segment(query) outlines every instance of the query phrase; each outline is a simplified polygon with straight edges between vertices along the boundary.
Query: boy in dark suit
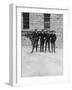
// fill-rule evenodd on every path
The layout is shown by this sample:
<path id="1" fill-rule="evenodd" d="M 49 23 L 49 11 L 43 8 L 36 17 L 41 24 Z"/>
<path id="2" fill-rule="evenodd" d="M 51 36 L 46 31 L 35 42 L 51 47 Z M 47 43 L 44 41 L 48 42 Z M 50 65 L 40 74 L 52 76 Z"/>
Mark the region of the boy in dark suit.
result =
<path id="1" fill-rule="evenodd" d="M 52 31 L 51 32 L 50 38 L 51 40 L 51 51 L 55 53 L 56 52 L 55 49 L 55 43 L 57 38 L 54 30 Z"/>

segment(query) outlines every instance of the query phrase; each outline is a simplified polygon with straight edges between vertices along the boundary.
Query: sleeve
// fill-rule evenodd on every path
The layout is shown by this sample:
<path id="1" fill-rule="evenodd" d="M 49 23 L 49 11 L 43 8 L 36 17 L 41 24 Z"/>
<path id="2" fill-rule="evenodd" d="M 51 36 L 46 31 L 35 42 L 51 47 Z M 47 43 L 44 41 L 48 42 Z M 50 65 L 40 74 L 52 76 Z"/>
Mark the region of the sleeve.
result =
<path id="1" fill-rule="evenodd" d="M 32 36 L 34 39 L 35 34 L 34 31 Z"/>
<path id="2" fill-rule="evenodd" d="M 55 41 L 57 38 L 56 33 L 55 35 Z"/>

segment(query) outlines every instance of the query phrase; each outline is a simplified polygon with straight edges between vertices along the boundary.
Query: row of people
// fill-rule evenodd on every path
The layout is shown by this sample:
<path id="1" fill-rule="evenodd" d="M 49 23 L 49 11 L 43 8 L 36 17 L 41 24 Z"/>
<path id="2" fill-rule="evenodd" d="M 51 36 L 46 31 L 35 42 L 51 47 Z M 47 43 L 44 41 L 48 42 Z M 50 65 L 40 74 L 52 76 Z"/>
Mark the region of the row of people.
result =
<path id="1" fill-rule="evenodd" d="M 43 51 L 47 52 L 47 46 L 48 48 L 49 53 L 50 52 L 54 52 L 55 54 L 55 48 L 56 36 L 55 31 L 50 31 L 42 29 L 42 31 L 38 32 L 36 28 L 35 30 L 32 35 L 33 35 L 32 49 L 32 53 L 33 53 L 35 48 L 36 48 L 36 53 L 38 50 L 38 43 L 40 39 L 40 52 L 45 52 Z M 50 51 L 50 49 L 51 49 L 51 50 Z"/>

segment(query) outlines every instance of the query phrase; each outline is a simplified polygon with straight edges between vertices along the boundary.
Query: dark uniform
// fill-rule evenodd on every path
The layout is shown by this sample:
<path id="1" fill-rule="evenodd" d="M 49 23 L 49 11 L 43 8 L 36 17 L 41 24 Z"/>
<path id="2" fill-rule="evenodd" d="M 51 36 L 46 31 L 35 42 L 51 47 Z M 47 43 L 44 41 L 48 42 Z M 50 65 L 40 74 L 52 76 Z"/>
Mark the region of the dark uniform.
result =
<path id="1" fill-rule="evenodd" d="M 55 52 L 55 44 L 56 38 L 56 34 L 52 32 L 51 36 L 50 34 L 51 40 L 51 51 L 54 52 Z"/>
<path id="2" fill-rule="evenodd" d="M 32 44 L 33 48 L 32 46 L 32 53 L 34 50 L 34 48 L 36 48 L 36 52 L 37 52 L 38 46 L 39 36 L 37 31 L 34 31 L 33 34 L 33 38 L 32 36 L 33 40 Z"/>
<path id="3" fill-rule="evenodd" d="M 48 50 L 50 53 L 50 35 L 47 31 L 45 34 L 45 52 L 47 51 L 47 47 L 48 45 Z"/>
<path id="4" fill-rule="evenodd" d="M 45 38 L 45 34 L 43 30 L 40 34 L 40 52 L 43 52 L 44 50 L 44 46 Z"/>

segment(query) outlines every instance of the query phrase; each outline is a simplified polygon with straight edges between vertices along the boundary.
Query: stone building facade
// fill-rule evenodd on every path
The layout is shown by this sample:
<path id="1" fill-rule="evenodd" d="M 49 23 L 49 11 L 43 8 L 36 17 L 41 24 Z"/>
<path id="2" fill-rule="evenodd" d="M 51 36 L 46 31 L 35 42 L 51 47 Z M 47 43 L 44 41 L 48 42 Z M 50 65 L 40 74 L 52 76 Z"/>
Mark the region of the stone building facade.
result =
<path id="1" fill-rule="evenodd" d="M 63 15 L 61 14 L 50 14 L 46 15 L 46 19 L 43 13 L 28 13 L 28 17 L 25 17 L 29 19 L 25 22 L 27 23 L 25 24 L 29 24 L 29 27 L 28 25 L 24 27 L 24 23 L 26 23 L 22 21 L 24 20 L 23 16 L 24 17 L 22 12 L 21 21 L 21 30 L 24 31 L 32 31 L 36 29 L 39 31 L 41 31 L 43 28 L 44 30 L 47 25 L 50 31 L 53 30 L 57 31 L 56 32 L 57 38 L 56 43 L 56 47 L 59 48 L 63 48 Z M 30 46 L 30 42 L 29 39 L 23 36 L 22 37 L 22 46 Z M 48 15 L 48 19 L 47 17 Z M 24 39 L 25 38 L 27 39 Z"/>

